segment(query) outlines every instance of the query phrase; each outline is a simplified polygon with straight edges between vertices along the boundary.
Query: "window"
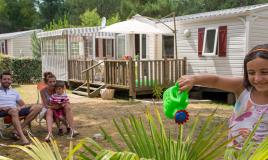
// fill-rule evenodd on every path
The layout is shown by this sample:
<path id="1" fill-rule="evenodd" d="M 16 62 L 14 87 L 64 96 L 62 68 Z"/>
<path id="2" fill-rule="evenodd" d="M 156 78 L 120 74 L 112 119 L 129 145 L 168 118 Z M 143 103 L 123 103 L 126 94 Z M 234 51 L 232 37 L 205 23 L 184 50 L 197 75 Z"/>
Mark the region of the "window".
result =
<path id="1" fill-rule="evenodd" d="M 204 40 L 203 51 L 203 55 L 208 56 L 212 56 L 216 55 L 217 51 L 216 53 L 217 48 L 218 38 L 218 29 L 213 28 L 211 29 L 206 29 L 205 32 Z"/>
<path id="2" fill-rule="evenodd" d="M 79 42 L 71 42 L 71 56 L 75 55 L 79 55 Z"/>
<path id="3" fill-rule="evenodd" d="M 146 47 L 147 49 L 146 44 L 146 34 L 142 34 L 141 37 L 141 47 L 142 55 L 142 59 L 146 59 Z"/>
<path id="4" fill-rule="evenodd" d="M 7 45 L 7 40 L 3 40 L 5 41 L 0 41 L 0 50 L 1 48 L 0 53 L 3 54 L 8 54 Z"/>
<path id="5" fill-rule="evenodd" d="M 163 43 L 162 44 L 162 58 L 174 58 L 174 36 L 163 36 L 162 39 Z"/>
<path id="6" fill-rule="evenodd" d="M 42 43 L 43 43 L 42 46 L 43 44 L 42 49 L 43 51 L 41 52 L 45 55 L 51 55 L 53 52 L 53 47 L 52 42 L 54 42 L 50 39 L 44 39 Z"/>
<path id="7" fill-rule="evenodd" d="M 104 50 L 106 57 L 113 57 L 113 39 L 106 39 L 105 42 L 105 49 L 104 47 L 105 51 Z"/>
<path id="8" fill-rule="evenodd" d="M 84 38 L 85 55 L 86 57 L 91 58 L 93 57 L 93 37 L 91 36 L 87 37 Z"/>
<path id="9" fill-rule="evenodd" d="M 118 35 L 117 40 L 117 49 L 118 47 L 117 54 L 117 58 L 119 59 L 123 58 L 123 57 L 125 54 L 125 35 Z"/>
<path id="10" fill-rule="evenodd" d="M 61 55 L 65 54 L 65 51 L 66 43 L 65 39 L 56 39 L 55 42 L 55 54 L 57 55 Z"/>
<path id="11" fill-rule="evenodd" d="M 217 28 L 198 28 L 198 55 L 199 57 L 206 56 L 214 56 L 218 55 L 220 57 L 226 57 L 227 43 L 227 26 L 220 26 Z"/>

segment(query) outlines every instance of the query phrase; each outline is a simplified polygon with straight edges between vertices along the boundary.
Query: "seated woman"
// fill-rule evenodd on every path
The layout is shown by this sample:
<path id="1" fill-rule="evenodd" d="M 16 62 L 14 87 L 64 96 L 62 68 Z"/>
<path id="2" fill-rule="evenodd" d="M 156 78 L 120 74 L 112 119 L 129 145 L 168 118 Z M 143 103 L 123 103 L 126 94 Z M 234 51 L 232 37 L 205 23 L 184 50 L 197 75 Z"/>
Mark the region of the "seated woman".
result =
<path id="1" fill-rule="evenodd" d="M 37 89 L 40 91 L 46 87 L 47 87 L 47 80 L 48 76 L 53 75 L 53 73 L 51 72 L 44 72 L 43 75 L 43 81 L 39 82 L 37 86 Z"/>
<path id="2" fill-rule="evenodd" d="M 48 79 L 47 81 L 48 76 L 53 75 L 53 73 L 51 72 L 44 72 L 43 75 L 43 81 L 42 81 L 37 84 L 37 88 L 38 92 L 40 92 L 42 90 L 47 87 L 47 83 Z M 47 110 L 47 107 L 42 107 L 42 109 L 38 116 L 39 122 L 40 124 L 41 122 L 44 117 Z M 38 98 L 37 103 L 38 105 L 40 100 L 39 96 L 39 93 L 38 93 Z M 42 99 L 41 100 L 42 102 Z"/>
<path id="3" fill-rule="evenodd" d="M 52 110 L 49 106 L 51 105 L 49 100 L 51 96 L 55 93 L 55 87 L 54 87 L 56 83 L 56 77 L 53 75 L 49 75 L 47 78 L 47 87 L 41 90 L 41 96 L 43 103 L 43 105 L 47 107 L 46 118 L 47 124 L 48 134 L 45 139 L 45 141 L 49 141 L 52 136 L 53 117 L 53 108 Z M 71 104 L 66 104 L 63 110 L 65 116 L 68 124 L 70 128 L 70 136 L 73 137 L 79 134 L 74 128 L 74 124 L 73 115 L 70 105 Z"/>

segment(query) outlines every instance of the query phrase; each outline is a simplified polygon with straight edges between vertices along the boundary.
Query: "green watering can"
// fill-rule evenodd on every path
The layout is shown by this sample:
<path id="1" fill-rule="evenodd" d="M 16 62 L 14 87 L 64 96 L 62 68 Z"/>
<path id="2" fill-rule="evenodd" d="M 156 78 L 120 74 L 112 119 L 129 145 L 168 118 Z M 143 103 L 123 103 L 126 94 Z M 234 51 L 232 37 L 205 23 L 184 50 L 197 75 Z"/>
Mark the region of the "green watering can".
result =
<path id="1" fill-rule="evenodd" d="M 172 119 L 174 118 L 176 123 L 181 124 L 185 123 L 189 118 L 189 116 L 188 112 L 184 109 L 188 106 L 189 102 L 189 96 L 187 91 L 184 91 L 180 92 L 179 89 L 179 85 L 177 82 L 175 85 L 169 88 L 164 92 L 163 97 L 163 110 L 166 117 Z"/>

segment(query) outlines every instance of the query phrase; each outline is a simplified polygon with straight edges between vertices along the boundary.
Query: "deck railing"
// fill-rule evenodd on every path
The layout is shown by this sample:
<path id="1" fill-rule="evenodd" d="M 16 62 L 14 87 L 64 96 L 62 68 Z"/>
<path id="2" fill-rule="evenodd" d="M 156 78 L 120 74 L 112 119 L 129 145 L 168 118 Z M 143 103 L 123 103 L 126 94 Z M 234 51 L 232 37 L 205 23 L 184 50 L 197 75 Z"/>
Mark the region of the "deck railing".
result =
<path id="1" fill-rule="evenodd" d="M 68 60 L 68 79 L 72 81 L 78 81 L 76 82 L 84 81 L 86 77 L 85 74 L 82 74 L 82 71 L 87 69 L 94 65 L 95 64 L 96 64 L 98 63 L 94 60 L 79 60 L 71 59 L 73 60 Z"/>
<path id="2" fill-rule="evenodd" d="M 135 61 L 131 59 L 129 60 L 104 60 L 103 65 L 98 65 L 95 67 L 103 67 L 97 78 L 103 80 L 107 87 L 129 89 L 131 97 L 138 90 L 147 89 L 151 89 L 155 84 L 167 87 L 173 84 L 180 77 L 186 73 L 186 58 L 182 59 L 174 59 L 152 60 L 139 60 Z M 69 63 L 69 79 L 84 81 L 91 81 L 96 79 L 96 73 L 91 73 L 90 76 L 85 77 L 85 75 L 81 72 L 97 64 L 92 61 L 80 61 L 70 60 Z M 87 80 L 87 77 L 90 77 L 90 80 Z"/>

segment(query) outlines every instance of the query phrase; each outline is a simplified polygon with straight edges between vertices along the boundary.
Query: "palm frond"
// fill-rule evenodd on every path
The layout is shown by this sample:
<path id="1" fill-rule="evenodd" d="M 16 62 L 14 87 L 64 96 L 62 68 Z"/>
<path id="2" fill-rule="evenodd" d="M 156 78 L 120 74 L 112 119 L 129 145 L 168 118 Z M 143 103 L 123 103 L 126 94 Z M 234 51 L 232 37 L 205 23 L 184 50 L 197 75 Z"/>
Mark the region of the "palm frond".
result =
<path id="1" fill-rule="evenodd" d="M 226 146 L 231 140 L 227 140 L 228 130 L 225 123 L 216 126 L 213 122 L 214 115 L 216 111 L 209 116 L 207 118 L 204 123 L 200 124 L 199 116 L 197 116 L 193 123 L 187 136 L 184 136 L 184 126 L 180 125 L 178 128 L 177 138 L 173 138 L 170 130 L 166 131 L 165 126 L 158 110 L 156 108 L 154 117 L 148 109 L 146 113 L 146 123 L 140 118 L 131 115 L 127 118 L 123 118 L 119 121 L 113 120 L 115 126 L 127 148 L 124 149 L 118 145 L 108 133 L 104 128 L 101 128 L 103 134 L 108 137 L 107 141 L 112 144 L 116 152 L 110 151 L 104 149 L 92 152 L 91 146 L 87 146 L 88 154 L 91 156 L 100 158 L 104 157 L 112 157 L 115 155 L 123 158 L 124 156 L 118 156 L 125 152 L 130 153 L 138 157 L 159 160 L 199 160 L 204 159 L 209 160 L 213 160 L 223 156 Z M 86 152 L 84 149 L 83 156 L 86 156 Z M 199 132 L 197 125 L 201 127 Z"/>

